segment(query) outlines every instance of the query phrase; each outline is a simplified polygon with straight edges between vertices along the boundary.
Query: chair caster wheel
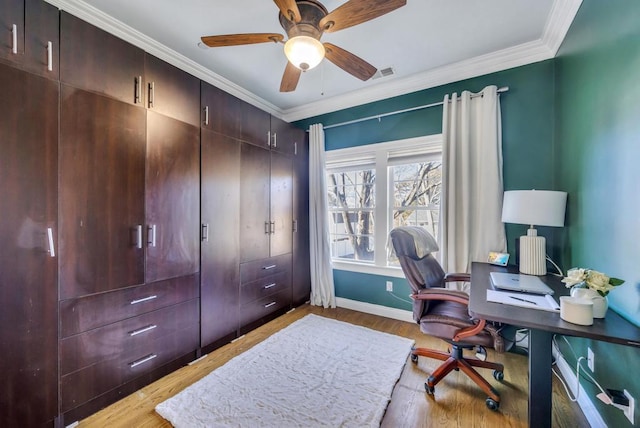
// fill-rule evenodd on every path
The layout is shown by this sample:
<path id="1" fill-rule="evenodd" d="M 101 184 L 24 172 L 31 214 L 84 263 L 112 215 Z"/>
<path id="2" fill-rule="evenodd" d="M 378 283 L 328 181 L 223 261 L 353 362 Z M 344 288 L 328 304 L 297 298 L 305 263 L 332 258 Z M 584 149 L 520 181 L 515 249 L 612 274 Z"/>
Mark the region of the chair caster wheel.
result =
<path id="1" fill-rule="evenodd" d="M 500 403 L 489 397 L 485 401 L 487 408 L 493 411 L 497 411 Z"/>
<path id="2" fill-rule="evenodd" d="M 413 354 L 412 353 L 410 357 L 412 362 L 417 364 L 418 362 L 418 355 Z"/>
<path id="3" fill-rule="evenodd" d="M 426 393 L 430 395 L 434 395 L 435 389 L 434 387 L 428 385 L 430 384 L 426 383 L 425 384 L 425 389 Z"/>
<path id="4" fill-rule="evenodd" d="M 493 378 L 501 382 L 504 380 L 504 373 L 501 371 L 497 371 L 497 370 L 493 372 Z"/>

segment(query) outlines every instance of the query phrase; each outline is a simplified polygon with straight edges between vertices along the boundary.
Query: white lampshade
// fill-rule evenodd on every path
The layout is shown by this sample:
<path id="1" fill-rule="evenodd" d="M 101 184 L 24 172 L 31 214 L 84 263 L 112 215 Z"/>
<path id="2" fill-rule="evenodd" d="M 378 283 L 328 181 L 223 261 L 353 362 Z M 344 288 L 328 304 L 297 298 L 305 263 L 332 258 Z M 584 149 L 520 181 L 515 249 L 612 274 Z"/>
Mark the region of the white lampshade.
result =
<path id="1" fill-rule="evenodd" d="M 502 220 L 505 223 L 512 223 L 532 225 L 562 227 L 564 223 L 567 193 L 559 191 L 531 190 L 519 190 L 515 191 L 505 191 L 503 203 Z"/>
<path id="2" fill-rule="evenodd" d="M 306 36 L 296 36 L 288 39 L 284 46 L 285 55 L 291 64 L 304 71 L 314 68 L 321 62 L 325 55 L 325 49 L 322 43 L 318 40 L 312 37 Z"/>
<path id="3" fill-rule="evenodd" d="M 526 236 L 520 236 L 520 272 L 532 275 L 546 275 L 546 241 L 544 237 L 538 236 L 534 225 L 559 227 L 564 226 L 567 193 L 558 191 L 525 190 L 527 191 L 504 191 L 502 222 L 507 223 L 525 224 L 530 225 Z"/>

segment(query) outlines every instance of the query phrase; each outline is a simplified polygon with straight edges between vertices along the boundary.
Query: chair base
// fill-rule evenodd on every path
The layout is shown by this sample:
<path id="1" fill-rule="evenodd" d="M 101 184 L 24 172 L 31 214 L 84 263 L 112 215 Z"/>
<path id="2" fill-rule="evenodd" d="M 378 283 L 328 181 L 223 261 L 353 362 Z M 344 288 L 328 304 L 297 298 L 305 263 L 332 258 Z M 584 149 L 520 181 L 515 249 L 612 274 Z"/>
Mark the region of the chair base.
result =
<path id="1" fill-rule="evenodd" d="M 433 393 L 436 384 L 440 382 L 445 376 L 453 370 L 461 370 L 483 390 L 488 395 L 487 406 L 493 408 L 489 404 L 489 399 L 493 400 L 496 405 L 495 410 L 500 401 L 500 397 L 498 393 L 474 368 L 475 367 L 490 369 L 494 370 L 494 378 L 501 380 L 503 376 L 504 368 L 503 364 L 474 359 L 470 359 L 463 357 L 462 352 L 464 348 L 473 348 L 469 346 L 451 343 L 452 348 L 450 353 L 443 352 L 424 348 L 414 348 L 411 355 L 412 361 L 417 362 L 417 357 L 422 356 L 444 361 L 432 374 L 427 380 L 425 384 L 427 391 Z"/>

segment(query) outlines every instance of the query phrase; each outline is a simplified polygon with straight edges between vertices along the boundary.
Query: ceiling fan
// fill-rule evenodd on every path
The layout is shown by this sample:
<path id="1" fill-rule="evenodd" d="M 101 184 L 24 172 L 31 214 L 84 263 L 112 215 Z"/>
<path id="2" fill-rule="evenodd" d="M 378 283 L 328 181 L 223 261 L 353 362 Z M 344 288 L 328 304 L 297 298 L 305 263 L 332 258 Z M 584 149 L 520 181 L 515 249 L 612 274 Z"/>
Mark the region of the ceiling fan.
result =
<path id="1" fill-rule="evenodd" d="M 318 65 L 324 57 L 345 71 L 365 82 L 378 71 L 375 67 L 357 56 L 331 43 L 321 43 L 320 38 L 324 32 L 333 32 L 360 24 L 381 16 L 406 5 L 406 0 L 350 0 L 330 12 L 317 0 L 273 0 L 280 10 L 279 20 L 288 37 L 285 43 L 283 34 L 273 33 L 258 33 L 205 36 L 201 38 L 202 42 L 209 47 L 216 47 L 263 43 L 267 42 L 284 43 L 284 48 L 288 61 L 280 86 L 280 92 L 293 92 L 297 86 L 301 73 Z"/>

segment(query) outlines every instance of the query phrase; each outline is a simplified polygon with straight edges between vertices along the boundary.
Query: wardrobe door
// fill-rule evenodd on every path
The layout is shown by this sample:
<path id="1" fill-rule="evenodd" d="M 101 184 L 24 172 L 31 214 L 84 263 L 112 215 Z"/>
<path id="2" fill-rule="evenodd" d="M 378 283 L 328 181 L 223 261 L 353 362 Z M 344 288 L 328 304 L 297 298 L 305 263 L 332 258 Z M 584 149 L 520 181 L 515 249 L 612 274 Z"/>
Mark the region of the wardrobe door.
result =
<path id="1" fill-rule="evenodd" d="M 60 80 L 72 86 L 104 94 L 130 104 L 144 105 L 146 94 L 143 83 L 145 54 L 142 50 L 86 22 L 63 11 L 60 17 Z"/>
<path id="2" fill-rule="evenodd" d="M 0 203 L 2 207 L 0 226 L 0 326 L 0 342 L 1 346 L 0 371 L 2 378 L 0 385 L 0 426 L 41 426 L 54 419 L 57 414 L 57 178 L 58 86 L 55 82 L 0 64 L 0 90 L 4 99 L 19 101 L 19 105 L 13 102 L 0 102 Z"/>
<path id="3" fill-rule="evenodd" d="M 308 144 L 305 131 L 298 129 L 294 134 L 294 140 L 297 144 L 297 153 L 294 158 L 293 205 L 293 259 L 292 268 L 293 272 L 292 289 L 293 305 L 297 306 L 309 300 L 310 296 L 310 256 L 309 233 L 309 167 Z"/>
<path id="4" fill-rule="evenodd" d="M 0 59 L 5 60 L 11 63 L 19 64 L 22 60 L 24 49 L 24 37 L 25 9 L 24 0 L 0 0 L 0 29 L 1 33 L 0 42 Z"/>
<path id="5" fill-rule="evenodd" d="M 293 242 L 293 167 L 292 158 L 272 151 L 271 156 L 270 189 L 270 217 L 271 221 L 270 238 L 270 257 L 291 253 Z"/>
<path id="6" fill-rule="evenodd" d="M 29 71 L 55 80 L 59 80 L 59 12 L 58 8 L 41 0 L 25 0 L 25 45 L 23 63 L 23 68 Z"/>
<path id="7" fill-rule="evenodd" d="M 222 90 L 207 83 L 201 81 L 201 125 L 202 129 L 206 129 L 223 135 L 239 139 L 241 127 L 240 123 L 242 118 L 241 109 L 243 101 L 227 93 Z"/>
<path id="8" fill-rule="evenodd" d="M 203 231 L 201 257 L 201 346 L 204 347 L 224 338 L 233 339 L 239 326 L 239 253 L 240 249 L 239 230 L 240 206 L 240 151 L 241 143 L 237 140 L 202 129 L 202 215 Z"/>
<path id="9" fill-rule="evenodd" d="M 65 299 L 144 283 L 144 247 L 143 236 L 145 189 L 145 109 L 100 95 L 61 85 L 60 143 L 60 201 L 59 205 L 60 219 L 60 299 Z"/>
<path id="10" fill-rule="evenodd" d="M 148 110 L 147 115 L 146 211 L 146 274 L 145 279 L 147 283 L 194 273 L 199 271 L 200 179 L 200 128 Z"/>
<path id="11" fill-rule="evenodd" d="M 271 230 L 270 217 L 270 161 L 271 155 L 270 151 L 250 144 L 242 143 L 241 148 L 241 168 L 242 174 L 240 178 L 240 261 L 244 262 L 270 257 L 270 234 Z"/>

